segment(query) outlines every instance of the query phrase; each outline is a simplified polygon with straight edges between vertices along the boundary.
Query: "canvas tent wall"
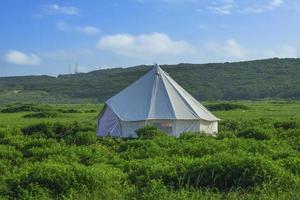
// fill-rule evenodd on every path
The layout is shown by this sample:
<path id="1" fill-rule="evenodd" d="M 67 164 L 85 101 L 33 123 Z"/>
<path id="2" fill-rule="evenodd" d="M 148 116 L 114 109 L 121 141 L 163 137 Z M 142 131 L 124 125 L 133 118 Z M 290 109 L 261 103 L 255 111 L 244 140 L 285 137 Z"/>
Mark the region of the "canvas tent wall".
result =
<path id="1" fill-rule="evenodd" d="M 145 125 L 152 125 L 156 126 L 172 135 L 177 136 L 186 131 L 203 132 L 212 134 L 217 132 L 218 119 L 178 84 L 165 72 L 157 65 L 153 69 L 129 86 L 108 100 L 104 111 L 98 120 L 98 127 L 97 136 L 105 136 L 109 135 L 117 137 L 124 137 L 135 136 L 135 130 Z"/>

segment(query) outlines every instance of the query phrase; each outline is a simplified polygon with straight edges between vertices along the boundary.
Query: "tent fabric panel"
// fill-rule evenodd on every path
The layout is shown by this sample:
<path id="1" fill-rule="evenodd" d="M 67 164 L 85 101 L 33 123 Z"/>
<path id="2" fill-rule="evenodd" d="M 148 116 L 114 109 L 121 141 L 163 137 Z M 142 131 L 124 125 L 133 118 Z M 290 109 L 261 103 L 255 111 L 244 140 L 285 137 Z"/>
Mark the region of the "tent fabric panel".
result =
<path id="1" fill-rule="evenodd" d="M 184 132 L 200 132 L 200 120 L 177 120 L 179 121 L 175 121 L 175 132 L 172 134 L 177 137 L 178 137 Z"/>
<path id="2" fill-rule="evenodd" d="M 182 97 L 176 89 L 167 78 L 166 76 L 162 76 L 162 79 L 166 88 L 167 93 L 171 102 L 171 104 L 173 107 L 175 117 L 173 118 L 180 119 L 193 119 L 198 118 L 198 116 L 189 105 L 187 101 Z"/>
<path id="3" fill-rule="evenodd" d="M 97 136 L 111 136 L 118 137 L 122 135 L 122 133 L 120 123 L 118 118 L 114 112 L 108 107 L 107 106 L 103 114 L 98 120 L 98 125 Z"/>
<path id="4" fill-rule="evenodd" d="M 161 130 L 163 132 L 170 135 L 173 135 L 174 131 L 174 129 L 175 125 L 174 120 L 161 119 L 163 120 L 157 119 L 159 120 L 150 120 L 146 121 L 146 125 L 154 126 Z"/>
<path id="5" fill-rule="evenodd" d="M 153 78 L 153 72 L 150 72 L 145 75 L 111 98 L 106 102 L 109 107 L 116 113 L 121 120 L 126 121 L 137 121 L 142 119 L 146 119 L 148 116 L 151 100 L 154 79 Z"/>
<path id="6" fill-rule="evenodd" d="M 167 80 L 169 81 L 171 86 L 177 91 L 177 98 L 183 101 L 186 106 L 186 109 L 192 110 L 193 114 L 196 113 L 196 117 L 193 118 L 199 118 L 203 119 L 207 121 L 215 121 L 220 120 L 217 118 L 201 104 L 185 90 L 176 82 L 169 76 L 166 76 Z M 184 118 L 184 116 L 176 116 L 179 118 Z M 177 99 L 176 98 L 172 98 L 173 101 Z"/>
<path id="7" fill-rule="evenodd" d="M 165 85 L 162 79 L 162 75 L 159 73 L 160 74 L 156 74 L 155 80 L 154 82 L 150 106 L 148 117 L 148 119 L 171 119 L 176 118 L 169 96 L 166 90 Z"/>
<path id="8" fill-rule="evenodd" d="M 121 121 L 122 133 L 122 137 L 137 137 L 136 132 L 135 134 L 135 130 L 136 130 L 144 126 L 145 126 L 145 121 L 133 122 L 131 122 Z"/>
<path id="9" fill-rule="evenodd" d="M 213 122 L 201 120 L 200 123 L 200 132 L 202 132 L 210 134 L 214 134 L 218 132 L 218 123 L 217 121 Z"/>

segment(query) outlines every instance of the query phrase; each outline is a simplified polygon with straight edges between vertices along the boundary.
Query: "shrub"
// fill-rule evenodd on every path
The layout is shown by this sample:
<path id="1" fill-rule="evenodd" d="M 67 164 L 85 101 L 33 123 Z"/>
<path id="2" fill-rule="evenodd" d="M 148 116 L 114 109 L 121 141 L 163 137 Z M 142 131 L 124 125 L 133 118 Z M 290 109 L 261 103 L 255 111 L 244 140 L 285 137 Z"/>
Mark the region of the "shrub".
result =
<path id="1" fill-rule="evenodd" d="M 188 139 L 193 139 L 201 137 L 213 136 L 210 134 L 209 134 L 202 132 L 182 132 L 184 133 L 180 134 L 179 139 L 190 140 Z"/>
<path id="2" fill-rule="evenodd" d="M 71 154 L 72 153 L 70 149 L 65 147 L 64 145 L 60 145 L 59 143 L 52 143 L 51 145 L 51 141 L 48 142 L 50 143 L 49 145 L 39 146 L 30 146 L 23 151 L 24 157 L 29 158 L 33 161 L 41 161 L 46 159 L 50 156 L 65 155 L 67 155 L 69 158 Z"/>
<path id="3" fill-rule="evenodd" d="M 21 104 L 17 105 L 12 105 L 5 108 L 0 111 L 3 113 L 8 113 L 25 112 L 29 112 L 27 111 L 35 112 L 39 112 L 49 110 L 50 108 L 46 106 L 42 106 L 30 104 Z"/>
<path id="4" fill-rule="evenodd" d="M 167 135 L 161 131 L 156 127 L 155 126 L 151 126 L 147 125 L 148 126 L 145 126 L 141 128 L 140 128 L 135 131 L 138 137 L 144 139 L 149 139 L 160 136 Z"/>
<path id="5" fill-rule="evenodd" d="M 55 138 L 56 136 L 55 132 L 52 130 L 52 126 L 51 124 L 43 123 L 38 123 L 40 124 L 30 125 L 21 129 L 22 132 L 26 135 L 43 135 L 49 138 Z"/>
<path id="6" fill-rule="evenodd" d="M 209 137 L 195 137 L 194 139 L 183 141 L 185 140 L 181 140 L 173 145 L 174 146 L 169 147 L 169 149 L 163 150 L 161 151 L 167 151 L 169 155 L 179 156 L 194 157 L 202 157 L 209 154 L 213 154 L 224 150 L 227 146 L 223 145 L 222 141 L 216 140 L 215 138 Z"/>
<path id="7" fill-rule="evenodd" d="M 106 137 L 100 137 L 96 139 L 98 139 L 100 144 L 112 150 L 112 151 L 118 148 L 120 144 L 122 144 L 126 141 L 122 140 L 124 139 L 118 138 L 108 136 Z"/>
<path id="8" fill-rule="evenodd" d="M 257 186 L 274 181 L 274 184 L 288 184 L 286 179 L 287 175 L 281 167 L 274 162 L 265 158 L 262 156 L 248 156 L 245 154 L 238 154 L 234 155 L 230 153 L 221 153 L 210 156 L 206 156 L 198 159 L 193 159 L 183 158 L 179 159 L 173 158 L 172 161 L 153 160 L 137 163 L 131 162 L 129 169 L 127 165 L 124 170 L 129 170 L 130 177 L 132 181 L 140 186 L 154 179 L 159 179 L 163 180 L 164 184 L 170 187 L 181 188 L 185 187 L 204 188 L 216 188 L 220 190 L 226 190 L 234 188 L 248 188 Z"/>
<path id="9" fill-rule="evenodd" d="M 10 180 L 10 188 L 15 192 L 11 194 L 11 199 L 20 199 L 26 190 L 28 194 L 34 192 L 32 186 L 35 185 L 44 190 L 48 191 L 52 198 L 61 198 L 64 196 L 72 195 L 73 191 L 80 193 L 84 193 L 85 195 L 97 193 L 97 199 L 124 199 L 131 190 L 130 187 L 126 181 L 126 177 L 120 170 L 103 164 L 91 167 L 88 167 L 76 164 L 70 165 L 48 162 L 44 162 L 37 164 L 32 165 L 34 166 L 28 166 L 26 172 L 21 172 L 20 180 Z"/>
<path id="10" fill-rule="evenodd" d="M 165 153 L 154 141 L 150 140 L 132 140 L 134 141 L 129 141 L 125 143 L 120 145 L 120 146 L 117 150 L 117 152 L 119 152 L 121 157 L 122 157 L 129 160 L 134 158 L 137 159 L 143 159 L 147 158 L 160 156 L 164 154 Z"/>
<path id="11" fill-rule="evenodd" d="M 142 190 L 141 196 L 138 196 L 138 199 L 147 200 L 151 199 L 174 200 L 185 200 L 190 199 L 194 200 L 198 199 L 205 200 L 218 200 L 222 199 L 222 195 L 216 192 L 217 191 L 203 190 L 198 190 L 183 188 L 179 190 L 177 190 L 170 188 L 166 187 L 161 180 L 155 180 L 157 179 L 149 181 L 149 182 L 143 191 Z"/>
<path id="12" fill-rule="evenodd" d="M 190 132 L 183 132 L 185 133 L 181 133 L 179 137 L 179 139 L 186 140 L 194 139 L 198 136 L 194 133 Z"/>
<path id="13" fill-rule="evenodd" d="M 254 128 L 250 128 L 252 129 L 249 129 L 242 131 L 237 134 L 237 137 L 246 138 L 251 138 L 259 140 L 266 140 L 271 139 L 273 135 L 269 131 L 262 129 Z"/>
<path id="14" fill-rule="evenodd" d="M 14 147 L 5 145 L 0 145 L 0 160 L 5 160 L 12 161 L 15 165 L 22 157 L 23 156 L 21 152 L 15 149 Z"/>
<path id="15" fill-rule="evenodd" d="M 93 109 L 88 109 L 90 110 L 85 110 L 85 113 L 93 113 L 97 112 L 97 111 Z"/>
<path id="16" fill-rule="evenodd" d="M 197 187 L 201 186 L 208 187 L 215 187 L 221 190 L 228 189 L 235 187 L 247 188 L 262 184 L 267 183 L 273 180 L 280 180 L 283 174 L 283 170 L 278 166 L 271 161 L 259 156 L 250 156 L 239 154 L 241 155 L 234 155 L 226 153 L 222 153 L 213 156 L 209 156 L 196 161 L 191 164 L 187 169 L 186 174 L 183 174 L 184 179 L 187 184 Z"/>
<path id="17" fill-rule="evenodd" d="M 95 144 L 87 146 L 82 146 L 78 147 L 78 146 L 72 148 L 72 150 L 76 155 L 79 163 L 80 163 L 87 166 L 91 166 L 97 163 L 106 163 L 108 162 L 113 163 L 114 158 L 114 152 L 109 151 L 108 149 L 103 146 L 99 144 Z"/>
<path id="18" fill-rule="evenodd" d="M 142 160 L 131 160 L 121 167 L 129 174 L 130 180 L 140 188 L 145 186 L 150 180 L 162 180 L 166 186 L 179 189 L 184 188 L 207 188 L 223 190 L 238 188 L 248 189 L 251 187 L 261 186 L 269 183 L 281 185 L 284 187 L 293 184 L 294 179 L 280 166 L 278 162 L 268 158 L 264 155 L 260 155 L 256 152 L 251 153 L 240 151 L 240 147 L 237 147 L 237 151 L 233 152 L 228 151 L 223 153 L 221 148 L 214 153 L 209 153 L 205 156 L 198 158 L 193 157 L 188 154 L 184 154 L 180 155 L 176 154 L 167 157 L 160 153 L 157 156 Z M 296 167 L 297 161 L 292 164 L 294 172 L 297 168 Z M 221 145 L 223 141 L 219 141 Z M 249 146 L 249 150 L 253 149 Z M 255 142 L 254 140 L 249 142 Z"/>
<path id="19" fill-rule="evenodd" d="M 58 138 L 64 138 L 69 134 L 74 134 L 78 128 L 77 127 L 77 123 L 73 128 L 72 124 L 66 123 L 54 123 L 52 127 L 53 130 L 56 134 Z"/>
<path id="20" fill-rule="evenodd" d="M 3 129 L 5 128 L 0 128 L 0 139 L 3 138 L 7 137 L 7 136 L 11 135 L 11 133 L 7 128 Z"/>
<path id="21" fill-rule="evenodd" d="M 274 127 L 277 129 L 284 129 L 282 130 L 294 129 L 298 127 L 298 125 L 296 121 L 284 121 L 282 122 L 278 122 L 274 123 Z"/>
<path id="22" fill-rule="evenodd" d="M 232 131 L 220 131 L 217 135 L 217 139 L 231 138 L 235 138 L 236 136 L 236 134 Z"/>
<path id="23" fill-rule="evenodd" d="M 73 143 L 79 145 L 90 145 L 96 143 L 97 139 L 96 133 L 90 131 L 86 132 L 78 131 L 80 132 L 76 132 L 74 135 L 70 135 L 67 139 L 68 143 Z"/>
<path id="24" fill-rule="evenodd" d="M 83 132 L 94 131 L 95 128 L 91 124 L 74 122 L 75 123 L 56 123 L 52 124 L 48 123 L 42 123 L 31 125 L 28 126 L 21 129 L 24 134 L 27 135 L 41 135 L 45 136 L 49 138 L 61 138 L 61 139 L 65 138 L 70 135 L 73 135 L 78 132 Z"/>
<path id="25" fill-rule="evenodd" d="M 75 133 L 81 131 L 85 132 L 90 131 L 96 132 L 95 131 L 95 125 L 94 123 L 90 124 L 92 123 L 83 123 L 75 122 L 73 123 L 68 125 L 69 127 L 69 133 L 72 133 L 70 134 Z"/>
<path id="26" fill-rule="evenodd" d="M 240 121 L 232 120 L 225 120 L 223 121 L 224 120 L 220 121 L 219 125 L 219 129 L 222 130 L 236 131 L 241 129 L 241 125 L 242 126 Z"/>
<path id="27" fill-rule="evenodd" d="M 59 112 L 64 113 L 81 113 L 81 111 L 74 109 L 58 109 Z"/>
<path id="28" fill-rule="evenodd" d="M 223 111 L 232 110 L 241 109 L 246 110 L 250 109 L 249 107 L 244 105 L 231 103 L 218 103 L 216 104 L 212 104 L 206 105 L 207 108 L 212 111 Z"/>
<path id="29" fill-rule="evenodd" d="M 32 113 L 24 115 L 23 117 L 26 118 L 54 118 L 59 116 L 59 113 L 57 112 L 44 111 L 42 112 Z"/>
<path id="30" fill-rule="evenodd" d="M 289 157 L 280 161 L 283 166 L 288 170 L 296 175 L 300 176 L 300 158 L 298 157 Z"/>

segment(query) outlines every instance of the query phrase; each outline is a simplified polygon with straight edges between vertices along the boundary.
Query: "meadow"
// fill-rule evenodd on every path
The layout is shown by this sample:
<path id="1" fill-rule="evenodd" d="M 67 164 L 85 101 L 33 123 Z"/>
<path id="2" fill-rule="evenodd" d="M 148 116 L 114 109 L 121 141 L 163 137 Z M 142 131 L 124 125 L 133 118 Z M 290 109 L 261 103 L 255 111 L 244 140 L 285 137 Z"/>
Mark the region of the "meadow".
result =
<path id="1" fill-rule="evenodd" d="M 154 127 L 145 127 L 137 130 L 138 138 L 121 139 L 111 138 L 97 138 L 95 134 L 97 117 L 104 104 L 24 104 L 0 105 L 0 199 L 171 199 L 296 199 L 300 199 L 300 101 L 232 101 L 230 102 L 207 102 L 203 103 L 221 120 L 219 126 L 219 134 L 215 137 L 209 136 L 202 133 L 184 133 L 178 138 L 168 136 Z"/>

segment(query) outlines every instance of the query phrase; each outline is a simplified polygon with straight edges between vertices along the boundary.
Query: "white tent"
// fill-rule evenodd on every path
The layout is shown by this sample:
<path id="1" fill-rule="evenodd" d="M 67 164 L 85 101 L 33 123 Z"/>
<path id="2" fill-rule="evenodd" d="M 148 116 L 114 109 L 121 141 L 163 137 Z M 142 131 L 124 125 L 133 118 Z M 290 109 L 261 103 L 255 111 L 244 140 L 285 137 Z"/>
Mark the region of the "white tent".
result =
<path id="1" fill-rule="evenodd" d="M 179 85 L 165 72 L 156 64 L 149 72 L 120 92 L 106 101 L 105 107 L 98 120 L 98 125 L 97 136 L 103 136 L 126 137 L 136 137 L 135 130 L 146 125 L 152 125 L 171 135 L 178 136 L 182 133 L 187 131 L 196 132 L 202 132 L 210 134 L 218 133 L 218 119 L 201 104 Z"/>

